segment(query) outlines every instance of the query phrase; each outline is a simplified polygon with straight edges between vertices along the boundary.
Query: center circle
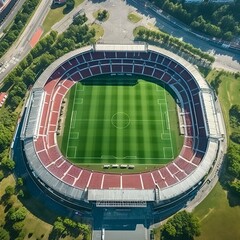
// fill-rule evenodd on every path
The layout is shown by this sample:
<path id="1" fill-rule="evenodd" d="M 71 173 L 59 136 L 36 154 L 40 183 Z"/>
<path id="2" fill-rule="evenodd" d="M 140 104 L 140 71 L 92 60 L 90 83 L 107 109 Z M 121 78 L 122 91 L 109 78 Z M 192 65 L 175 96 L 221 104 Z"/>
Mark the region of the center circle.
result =
<path id="1" fill-rule="evenodd" d="M 130 124 L 130 119 L 127 113 L 123 112 L 118 112 L 114 114 L 111 119 L 111 123 L 114 124 L 112 125 L 118 129 L 122 129 L 127 128 Z"/>

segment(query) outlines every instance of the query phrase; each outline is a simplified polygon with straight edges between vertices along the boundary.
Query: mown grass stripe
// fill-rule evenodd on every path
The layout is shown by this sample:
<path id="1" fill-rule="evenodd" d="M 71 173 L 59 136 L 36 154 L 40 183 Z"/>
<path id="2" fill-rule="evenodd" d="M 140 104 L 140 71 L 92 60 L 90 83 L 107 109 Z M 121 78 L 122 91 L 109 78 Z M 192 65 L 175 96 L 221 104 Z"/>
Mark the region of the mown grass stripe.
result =
<path id="1" fill-rule="evenodd" d="M 124 157 L 123 146 L 123 145 L 122 141 L 124 133 L 123 124 L 124 111 L 123 106 L 123 92 L 124 94 L 123 88 L 122 86 L 118 86 L 117 89 L 117 93 L 116 97 L 117 101 L 116 107 L 117 113 L 116 111 L 117 117 L 116 134 L 116 157 L 118 157 L 120 159 Z"/>
<path id="2" fill-rule="evenodd" d="M 103 102 L 104 106 L 101 107 L 103 115 L 103 119 L 105 120 L 103 124 L 103 134 L 101 146 L 101 156 L 105 156 L 111 154 L 109 153 L 110 145 L 110 137 L 111 119 L 111 101 L 112 91 L 112 87 L 108 86 L 106 86 L 105 89 L 105 99 Z M 107 158 L 102 158 L 103 164 L 107 164 L 111 162 L 111 159 Z"/>
<path id="3" fill-rule="evenodd" d="M 92 87 L 93 91 L 93 93 L 91 99 L 91 107 L 87 110 L 89 110 L 89 117 L 90 121 L 88 121 L 89 125 L 88 124 L 88 129 L 86 139 L 85 156 L 91 157 L 95 157 L 94 154 L 95 139 L 96 131 L 96 127 L 97 121 L 92 121 L 92 119 L 96 119 L 96 115 L 98 99 L 98 88 Z"/>
<path id="4" fill-rule="evenodd" d="M 158 99 L 158 95 L 162 93 L 161 92 L 157 92 L 156 89 L 155 84 L 151 84 L 150 86 L 149 84 L 151 94 L 148 95 L 148 114 L 149 114 L 148 118 L 155 121 L 151 122 L 150 121 L 150 126 L 149 133 L 150 131 L 149 138 L 149 142 L 151 143 L 152 149 L 151 147 L 151 152 L 150 154 L 151 158 L 160 158 L 162 154 L 161 143 L 161 128 L 160 115 L 160 111 L 159 106 L 157 101 Z M 150 161 L 152 164 L 156 164 L 160 162 L 159 161 L 155 159 Z"/>
<path id="5" fill-rule="evenodd" d="M 72 152 L 74 152 L 77 146 L 76 159 L 72 158 L 75 162 L 98 164 L 112 164 L 116 163 L 137 164 L 157 164 L 166 163 L 164 156 L 164 148 L 169 147 L 170 143 L 163 133 L 169 133 L 161 126 L 165 126 L 166 122 L 162 125 L 166 118 L 162 112 L 161 114 L 161 107 L 158 103 L 158 99 L 161 99 L 161 103 L 164 104 L 165 96 L 165 89 L 156 92 L 156 85 L 144 80 L 138 79 L 139 83 L 131 86 L 121 85 L 117 86 L 111 85 L 84 85 L 84 91 L 77 91 L 76 101 L 83 99 L 83 104 L 75 104 L 74 109 L 77 114 L 76 116 L 75 129 L 69 129 L 69 135 L 76 136 L 77 130 L 79 134 L 79 140 L 73 139 L 68 143 Z M 112 116 L 119 112 L 125 113 L 129 116 L 131 123 L 127 128 L 117 129 L 111 122 Z M 107 78 L 100 81 L 116 81 L 115 77 L 109 76 L 103 76 Z M 124 158 L 131 156 L 138 156 L 138 159 L 130 158 Z M 122 82 L 126 82 L 128 77 L 124 76 L 125 80 L 121 79 Z M 165 103 L 162 109 L 168 111 Z M 119 118 L 124 117 L 119 115 Z"/>

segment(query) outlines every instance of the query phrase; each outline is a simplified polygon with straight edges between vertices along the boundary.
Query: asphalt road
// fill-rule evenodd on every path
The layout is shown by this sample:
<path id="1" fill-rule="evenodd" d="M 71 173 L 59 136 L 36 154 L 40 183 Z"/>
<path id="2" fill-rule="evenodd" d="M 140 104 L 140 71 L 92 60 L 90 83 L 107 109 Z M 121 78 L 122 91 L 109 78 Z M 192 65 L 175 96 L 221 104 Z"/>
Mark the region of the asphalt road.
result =
<path id="1" fill-rule="evenodd" d="M 0 62 L 4 63 L 0 70 L 0 83 L 4 78 L 18 63 L 20 61 L 26 56 L 31 49 L 29 43 L 32 37 L 35 33 L 38 28 L 42 25 L 43 21 L 48 13 L 50 9 L 50 7 L 52 0 L 43 0 L 39 5 L 29 23 L 17 41 L 0 60 Z"/>
<path id="2" fill-rule="evenodd" d="M 150 19 L 156 24 L 156 26 L 174 36 L 180 38 L 196 47 L 197 47 L 204 51 L 207 51 L 215 56 L 216 60 L 213 67 L 235 72 L 240 71 L 240 53 L 231 51 L 230 49 L 221 48 L 210 41 L 205 37 L 203 37 L 195 33 L 191 32 L 189 28 L 168 15 L 164 14 L 153 6 L 149 5 L 146 6 L 144 1 L 128 0 L 124 1 L 116 0 L 114 1 L 108 0 L 103 2 L 96 1 L 98 2 L 85 1 L 85 3 L 80 5 L 79 9 L 83 8 L 86 11 L 87 15 L 91 15 L 90 10 L 102 5 L 110 10 L 110 16 L 112 10 L 117 8 L 118 4 L 125 4 L 127 9 L 128 6 L 129 10 L 136 9 L 141 14 L 146 21 Z M 4 66 L 0 68 L 0 82 L 17 64 L 30 50 L 29 41 L 38 28 L 42 23 L 50 8 L 51 0 L 42 1 L 30 22 L 18 41 L 7 53 L 0 61 L 4 63 Z M 105 23 L 102 26 L 107 28 L 104 36 L 108 43 L 112 40 L 112 43 L 124 43 L 133 41 L 131 34 L 129 32 L 130 28 L 125 29 L 129 24 L 128 19 L 124 20 L 121 16 L 114 19 L 114 22 Z M 65 17 L 67 21 L 63 28 L 66 29 L 71 22 L 71 17 L 72 13 L 71 13 Z M 111 37 L 117 35 L 116 39 Z M 119 30 L 123 31 L 121 33 L 117 32 Z M 111 23 L 113 26 L 107 26 Z M 91 4 L 91 7 L 87 6 Z M 108 33 L 110 29 L 111 33 Z"/>
<path id="3" fill-rule="evenodd" d="M 9 25 L 13 20 L 16 15 L 21 8 L 23 4 L 26 0 L 20 0 L 18 1 L 17 1 L 15 5 L 14 5 L 12 9 L 5 19 L 0 25 L 0 36 L 2 35 L 5 28 L 9 26 Z"/>
<path id="4" fill-rule="evenodd" d="M 239 52 L 229 49 L 222 48 L 221 45 L 218 45 L 206 37 L 194 32 L 187 26 L 183 24 L 174 18 L 162 12 L 151 5 L 146 6 L 144 1 L 136 0 L 127 0 L 127 3 L 137 8 L 139 12 L 151 18 L 155 18 L 156 26 L 175 37 L 179 38 L 186 42 L 191 44 L 195 47 L 207 52 L 215 56 L 216 61 L 213 65 L 213 67 L 235 72 L 240 71 L 240 50 Z"/>

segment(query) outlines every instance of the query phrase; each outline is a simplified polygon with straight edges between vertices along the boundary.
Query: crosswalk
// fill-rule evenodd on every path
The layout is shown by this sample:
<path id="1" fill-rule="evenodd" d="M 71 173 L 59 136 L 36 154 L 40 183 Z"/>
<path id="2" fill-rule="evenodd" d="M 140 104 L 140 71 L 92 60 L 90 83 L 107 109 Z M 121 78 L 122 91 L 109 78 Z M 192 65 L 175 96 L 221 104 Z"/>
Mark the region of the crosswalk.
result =
<path id="1" fill-rule="evenodd" d="M 0 73 L 4 73 L 9 66 L 12 65 L 17 65 L 15 64 L 19 62 L 19 59 L 15 57 L 12 57 L 10 60 L 5 62 L 0 68 Z"/>

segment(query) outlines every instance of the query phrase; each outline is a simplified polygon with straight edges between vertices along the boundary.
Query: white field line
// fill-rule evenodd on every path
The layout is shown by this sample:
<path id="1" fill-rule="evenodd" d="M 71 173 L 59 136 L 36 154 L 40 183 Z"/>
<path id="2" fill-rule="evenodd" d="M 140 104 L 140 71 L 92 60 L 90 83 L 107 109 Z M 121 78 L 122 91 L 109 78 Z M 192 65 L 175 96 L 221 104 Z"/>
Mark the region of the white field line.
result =
<path id="1" fill-rule="evenodd" d="M 74 111 L 71 112 L 71 117 L 69 129 L 68 136 L 67 145 L 66 154 L 68 155 L 69 142 L 70 138 L 70 134 L 72 122 L 73 114 Z M 76 94 L 77 85 L 75 88 L 74 96 L 73 105 L 74 106 Z"/>
<path id="2" fill-rule="evenodd" d="M 173 147 L 172 143 L 171 130 L 169 116 L 168 111 L 166 111 L 167 118 L 167 122 L 169 131 L 170 138 L 170 142 L 172 153 L 172 158 L 173 156 Z M 165 100 L 167 108 L 168 110 L 168 106 L 166 96 L 166 91 L 164 92 Z"/>

